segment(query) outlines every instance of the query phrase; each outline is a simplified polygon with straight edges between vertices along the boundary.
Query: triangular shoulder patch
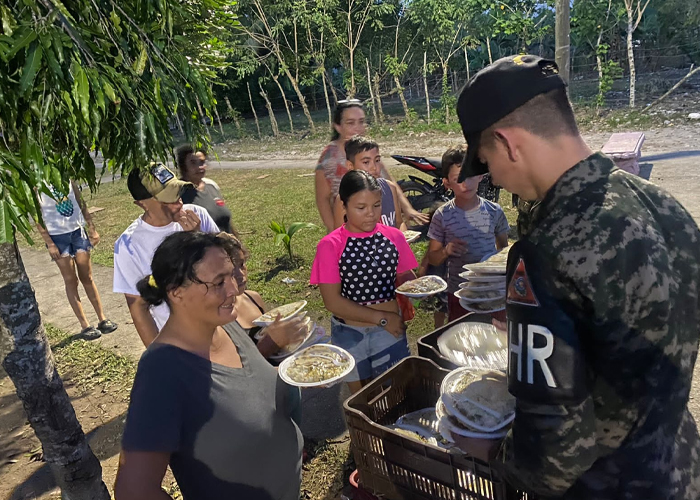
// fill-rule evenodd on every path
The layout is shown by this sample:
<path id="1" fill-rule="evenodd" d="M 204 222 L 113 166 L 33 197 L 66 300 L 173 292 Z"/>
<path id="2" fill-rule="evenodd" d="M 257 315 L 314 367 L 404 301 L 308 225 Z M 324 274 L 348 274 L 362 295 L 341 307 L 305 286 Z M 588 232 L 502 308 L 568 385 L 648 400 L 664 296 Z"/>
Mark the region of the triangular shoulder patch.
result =
<path id="1" fill-rule="evenodd" d="M 535 295 L 525 268 L 525 264 L 524 259 L 520 258 L 515 271 L 508 286 L 506 303 L 522 304 L 523 305 L 537 307 L 540 305 L 538 300 Z"/>

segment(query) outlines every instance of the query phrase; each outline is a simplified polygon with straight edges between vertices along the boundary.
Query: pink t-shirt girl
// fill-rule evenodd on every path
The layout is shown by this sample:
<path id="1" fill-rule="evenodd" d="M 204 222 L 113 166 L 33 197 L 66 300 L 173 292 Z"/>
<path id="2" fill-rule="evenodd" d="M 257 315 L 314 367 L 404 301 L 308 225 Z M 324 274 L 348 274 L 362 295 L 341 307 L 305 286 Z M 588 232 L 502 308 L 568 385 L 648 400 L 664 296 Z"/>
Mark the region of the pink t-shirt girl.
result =
<path id="1" fill-rule="evenodd" d="M 418 263 L 402 232 L 395 228 L 377 224 L 372 232 L 362 233 L 351 233 L 343 225 L 329 234 L 319 242 L 311 273 L 310 284 L 341 283 L 341 296 L 363 305 L 375 304 L 395 300 L 395 291 L 396 275 L 415 268 Z"/>

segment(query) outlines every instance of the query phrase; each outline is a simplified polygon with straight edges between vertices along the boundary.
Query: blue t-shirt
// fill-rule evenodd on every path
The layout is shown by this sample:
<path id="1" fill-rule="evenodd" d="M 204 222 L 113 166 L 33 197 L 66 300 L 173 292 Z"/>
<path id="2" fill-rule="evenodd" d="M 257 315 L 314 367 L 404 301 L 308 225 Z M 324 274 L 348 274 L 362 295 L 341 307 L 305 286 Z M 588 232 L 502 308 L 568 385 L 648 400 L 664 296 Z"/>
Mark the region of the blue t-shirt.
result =
<path id="1" fill-rule="evenodd" d="M 496 236 L 508 232 L 509 226 L 504 213 L 500 205 L 479 197 L 479 205 L 472 210 L 464 211 L 456 205 L 454 200 L 447 202 L 434 213 L 428 232 L 428 237 L 440 242 L 444 246 L 455 240 L 465 241 L 467 245 L 466 251 L 461 257 L 447 257 L 447 275 L 448 289 L 450 293 L 457 291 L 462 280 L 458 275 L 464 271 L 463 266 L 469 263 L 479 262 L 484 257 L 496 251 Z"/>

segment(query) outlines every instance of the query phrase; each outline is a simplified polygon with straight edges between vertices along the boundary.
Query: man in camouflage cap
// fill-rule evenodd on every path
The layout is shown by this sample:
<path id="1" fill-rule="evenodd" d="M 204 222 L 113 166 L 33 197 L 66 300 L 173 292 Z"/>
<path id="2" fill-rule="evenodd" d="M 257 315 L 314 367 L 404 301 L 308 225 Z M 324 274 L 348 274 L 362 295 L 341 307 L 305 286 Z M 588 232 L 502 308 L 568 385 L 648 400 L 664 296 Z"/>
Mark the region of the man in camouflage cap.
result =
<path id="1" fill-rule="evenodd" d="M 525 235 L 510 251 L 507 272 L 507 324 L 509 343 L 508 389 L 517 399 L 516 417 L 497 465 L 511 484 L 546 498 L 581 499 L 700 499 L 700 443 L 696 425 L 687 407 L 699 338 L 700 233 L 693 219 L 673 197 L 653 184 L 618 169 L 606 155 L 592 152 L 579 134 L 565 88 L 555 63 L 530 55 L 503 58 L 478 73 L 461 92 L 457 111 L 468 147 L 460 178 L 490 173 L 495 183 L 527 200 L 538 200 Z"/>

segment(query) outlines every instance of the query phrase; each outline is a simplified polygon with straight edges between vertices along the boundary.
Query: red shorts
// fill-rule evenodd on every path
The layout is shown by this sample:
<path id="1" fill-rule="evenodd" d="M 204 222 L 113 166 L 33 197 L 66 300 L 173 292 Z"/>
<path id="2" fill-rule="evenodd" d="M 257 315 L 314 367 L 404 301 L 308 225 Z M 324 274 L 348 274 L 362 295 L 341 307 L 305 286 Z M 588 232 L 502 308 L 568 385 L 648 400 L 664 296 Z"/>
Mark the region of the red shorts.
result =
<path id="1" fill-rule="evenodd" d="M 448 292 L 448 323 L 463 316 L 470 313 L 460 305 L 458 298 L 451 293 Z"/>

